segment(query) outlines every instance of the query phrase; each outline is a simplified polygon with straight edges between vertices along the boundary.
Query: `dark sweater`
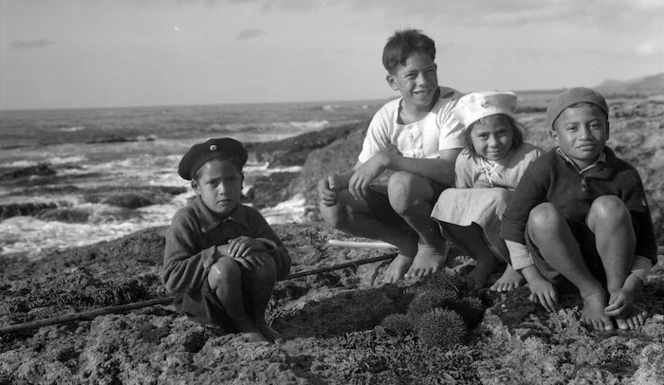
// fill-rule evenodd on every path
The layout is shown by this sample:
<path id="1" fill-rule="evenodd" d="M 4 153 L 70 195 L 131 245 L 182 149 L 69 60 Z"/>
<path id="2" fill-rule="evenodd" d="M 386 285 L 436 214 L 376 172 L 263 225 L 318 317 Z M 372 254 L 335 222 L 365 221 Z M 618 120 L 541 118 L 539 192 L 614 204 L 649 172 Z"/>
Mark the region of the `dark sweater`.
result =
<path id="1" fill-rule="evenodd" d="M 239 204 L 227 217 L 223 217 L 209 210 L 202 201 L 199 195 L 188 205 L 178 210 L 175 215 L 166 235 L 162 281 L 168 292 L 172 294 L 185 294 L 199 289 L 206 279 L 211 267 L 220 257 L 217 246 L 227 244 L 229 240 L 241 236 L 248 236 L 260 240 L 270 247 L 268 253 L 277 261 L 277 265 L 285 267 L 279 279 L 283 279 L 288 273 L 291 263 L 290 257 L 282 242 L 265 220 L 258 210 Z"/>
<path id="2" fill-rule="evenodd" d="M 523 176 L 507 209 L 503 215 L 500 236 L 505 239 L 525 245 L 525 229 L 529 214 L 532 209 L 543 202 L 551 202 L 568 221 L 575 223 L 583 223 L 594 200 L 600 196 L 611 195 L 619 197 L 630 212 L 636 235 L 635 255 L 640 255 L 650 260 L 654 266 L 657 262 L 657 247 L 650 213 L 641 179 L 636 169 L 626 162 L 616 157 L 611 149 L 605 146 L 606 161 L 581 173 L 554 150 L 549 151 L 531 164 Z"/>

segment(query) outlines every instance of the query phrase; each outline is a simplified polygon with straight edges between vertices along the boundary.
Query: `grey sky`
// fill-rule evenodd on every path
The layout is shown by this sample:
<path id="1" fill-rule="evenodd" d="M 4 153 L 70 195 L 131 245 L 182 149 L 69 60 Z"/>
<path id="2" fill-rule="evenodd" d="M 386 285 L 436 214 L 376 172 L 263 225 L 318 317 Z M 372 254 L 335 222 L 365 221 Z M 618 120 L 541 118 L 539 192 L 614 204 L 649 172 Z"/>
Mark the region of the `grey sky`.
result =
<path id="1" fill-rule="evenodd" d="M 458 0 L 436 1 L 412 0 L 115 0 L 0 0 L 0 109 L 41 108 L 341 100 L 383 98 L 397 95 L 385 84 L 385 73 L 380 61 L 383 44 L 393 31 L 408 27 L 420 29 L 436 41 L 439 81 L 464 91 L 496 89 L 522 90 L 596 85 L 606 79 L 628 79 L 664 71 L 664 0 L 495 0 Z"/>

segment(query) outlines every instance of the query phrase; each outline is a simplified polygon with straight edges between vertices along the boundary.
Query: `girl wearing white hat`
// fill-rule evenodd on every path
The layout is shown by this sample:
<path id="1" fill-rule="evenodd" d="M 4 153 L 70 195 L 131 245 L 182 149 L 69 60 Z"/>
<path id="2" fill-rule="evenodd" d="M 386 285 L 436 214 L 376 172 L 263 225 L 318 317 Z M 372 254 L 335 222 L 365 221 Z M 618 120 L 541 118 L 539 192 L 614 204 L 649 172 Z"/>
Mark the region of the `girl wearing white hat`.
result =
<path id="1" fill-rule="evenodd" d="M 525 279 L 509 265 L 509 255 L 503 239 L 499 239 L 500 219 L 518 183 L 529 164 L 542 155 L 542 149 L 523 141 L 522 124 L 515 120 L 514 116 L 518 96 L 511 92 L 492 91 L 488 92 L 473 92 L 459 99 L 455 111 L 455 118 L 461 122 L 465 128 L 466 147 L 456 160 L 455 169 L 455 188 L 444 189 L 432 212 L 432 218 L 440 225 L 441 235 L 477 261 L 476 267 L 469 273 L 468 277 L 483 286 L 502 261 L 508 263 L 503 275 L 491 286 L 491 290 L 508 291 L 518 287 Z"/>

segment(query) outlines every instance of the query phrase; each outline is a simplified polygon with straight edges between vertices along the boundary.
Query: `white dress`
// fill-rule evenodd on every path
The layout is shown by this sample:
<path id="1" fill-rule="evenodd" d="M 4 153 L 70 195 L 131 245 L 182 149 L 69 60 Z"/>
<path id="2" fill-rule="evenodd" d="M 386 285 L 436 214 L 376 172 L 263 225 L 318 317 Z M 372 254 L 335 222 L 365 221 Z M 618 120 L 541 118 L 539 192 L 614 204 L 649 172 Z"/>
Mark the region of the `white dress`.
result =
<path id="1" fill-rule="evenodd" d="M 489 161 L 483 158 L 473 156 L 466 150 L 459 154 L 455 166 L 455 188 L 450 188 L 443 191 L 433 209 L 431 217 L 439 222 L 457 225 L 457 238 L 461 243 L 481 241 L 470 235 L 464 235 L 461 226 L 466 227 L 476 223 L 481 227 L 492 251 L 505 260 L 509 262 L 509 254 L 503 240 L 499 237 L 500 219 L 507 206 L 515 188 L 528 166 L 544 152 L 541 148 L 524 142 L 520 148 L 511 152 L 502 160 L 495 162 Z"/>

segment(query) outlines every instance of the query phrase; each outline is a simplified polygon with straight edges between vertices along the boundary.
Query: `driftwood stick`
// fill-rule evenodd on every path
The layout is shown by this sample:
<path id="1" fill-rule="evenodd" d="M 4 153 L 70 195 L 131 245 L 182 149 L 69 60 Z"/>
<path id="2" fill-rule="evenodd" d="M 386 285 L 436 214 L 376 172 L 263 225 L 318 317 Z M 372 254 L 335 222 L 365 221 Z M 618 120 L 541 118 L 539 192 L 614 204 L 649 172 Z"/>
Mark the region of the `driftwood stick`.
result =
<path id="1" fill-rule="evenodd" d="M 388 243 L 384 242 L 374 242 L 354 241 L 336 240 L 332 239 L 327 242 L 330 246 L 346 247 L 357 248 L 366 248 L 389 249 L 397 249 L 397 247 Z"/>
<path id="2" fill-rule="evenodd" d="M 92 319 L 100 315 L 123 312 L 129 310 L 163 304 L 167 304 L 173 302 L 173 297 L 165 297 L 141 302 L 115 306 L 77 313 L 69 314 L 33 321 L 23 323 L 0 328 L 0 335 L 7 333 L 33 329 L 54 324 L 85 319 Z"/>
<path id="3" fill-rule="evenodd" d="M 312 275 L 335 270 L 341 269 L 349 267 L 353 267 L 365 264 L 381 261 L 394 258 L 396 256 L 393 254 L 387 254 L 379 256 L 365 259 L 361 260 L 338 264 L 320 268 L 291 274 L 287 278 L 288 280 L 305 276 Z"/>
<path id="4" fill-rule="evenodd" d="M 91 319 L 101 315 L 124 312 L 130 310 L 157 305 L 168 305 L 172 303 L 174 296 L 154 299 L 141 302 L 127 304 L 76 313 L 62 315 L 8 326 L 0 328 L 0 335 L 39 328 L 50 325 L 72 321 Z M 338 264 L 291 274 L 286 278 L 288 280 L 321 273 L 385 260 L 394 258 L 394 254 L 388 254 L 361 260 Z"/>

